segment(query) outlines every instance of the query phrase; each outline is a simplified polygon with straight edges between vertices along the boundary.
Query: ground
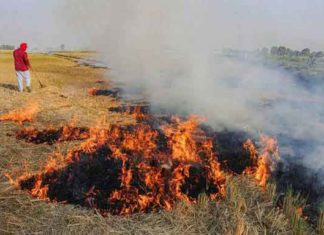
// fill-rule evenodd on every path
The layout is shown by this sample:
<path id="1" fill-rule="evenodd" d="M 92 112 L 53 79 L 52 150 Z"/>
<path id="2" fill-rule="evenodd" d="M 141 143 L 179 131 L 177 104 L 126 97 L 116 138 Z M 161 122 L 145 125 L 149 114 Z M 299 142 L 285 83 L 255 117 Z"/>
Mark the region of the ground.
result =
<path id="1" fill-rule="evenodd" d="M 50 145 L 38 145 L 28 144 L 15 138 L 15 133 L 23 127 L 19 124 L 11 122 L 0 122 L 0 230 L 0 234 L 294 234 L 308 234 L 313 232 L 304 226 L 296 225 L 282 207 L 275 206 L 275 187 L 270 183 L 266 189 L 258 187 L 253 180 L 242 176 L 230 177 L 226 190 L 226 198 L 217 202 L 212 202 L 203 194 L 196 205 L 188 205 L 181 201 L 173 211 L 164 211 L 148 214 L 141 214 L 130 216 L 111 216 L 103 217 L 95 211 L 75 206 L 49 203 L 31 197 L 25 192 L 17 190 L 10 184 L 6 174 L 15 175 L 20 174 L 26 170 L 35 171 L 45 164 L 50 154 L 55 153 L 63 153 L 69 148 L 79 143 L 75 141 Z M 30 123 L 23 124 L 24 126 L 57 127 L 73 122 L 77 126 L 87 127 L 113 124 L 126 125 L 134 122 L 133 118 L 128 115 L 108 112 L 108 108 L 117 106 L 121 102 L 110 96 L 90 96 L 87 91 L 93 87 L 101 89 L 112 89 L 107 71 L 79 65 L 74 62 L 79 58 L 85 58 L 93 53 L 73 52 L 54 54 L 31 54 L 30 59 L 33 66 L 32 77 L 32 93 L 17 93 L 16 83 L 11 52 L 0 51 L 0 115 L 29 104 L 37 105 L 38 111 L 36 118 Z M 39 81 L 46 86 L 40 89 Z"/>

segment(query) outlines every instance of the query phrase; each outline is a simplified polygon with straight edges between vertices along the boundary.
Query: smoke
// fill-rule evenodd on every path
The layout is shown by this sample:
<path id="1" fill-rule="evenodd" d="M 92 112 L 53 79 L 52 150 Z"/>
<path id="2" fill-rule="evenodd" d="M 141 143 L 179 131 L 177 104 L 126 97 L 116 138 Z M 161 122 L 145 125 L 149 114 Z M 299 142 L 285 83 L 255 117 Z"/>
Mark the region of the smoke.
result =
<path id="1" fill-rule="evenodd" d="M 112 80 L 122 85 L 127 94 L 142 94 L 152 105 L 155 109 L 181 114 L 195 113 L 207 118 L 209 124 L 218 130 L 229 129 L 242 129 L 253 134 L 265 133 L 277 136 L 282 147 L 282 155 L 302 162 L 308 167 L 317 171 L 322 171 L 324 164 L 323 158 L 324 154 L 324 114 L 323 109 L 324 99 L 321 89 L 311 88 L 307 89 L 297 82 L 295 78 L 281 70 L 267 68 L 260 63 L 253 63 L 243 60 L 226 59 L 220 56 L 220 50 L 225 47 L 237 47 L 242 49 L 286 43 L 290 46 L 296 44 L 296 40 L 291 40 L 289 34 L 301 40 L 303 45 L 307 44 L 304 34 L 305 30 L 290 32 L 286 29 L 287 24 L 280 28 L 280 22 L 264 12 L 269 17 L 249 18 L 245 19 L 241 12 L 235 12 L 240 8 L 224 1 L 170 0 L 157 1 L 147 0 L 110 0 L 82 1 L 71 0 L 66 5 L 64 11 L 64 21 L 70 25 L 73 32 L 94 47 L 100 54 L 101 59 L 110 66 L 109 75 Z M 253 16 L 257 15 L 249 5 L 249 13 Z M 297 22 L 287 22 L 291 25 Z"/>

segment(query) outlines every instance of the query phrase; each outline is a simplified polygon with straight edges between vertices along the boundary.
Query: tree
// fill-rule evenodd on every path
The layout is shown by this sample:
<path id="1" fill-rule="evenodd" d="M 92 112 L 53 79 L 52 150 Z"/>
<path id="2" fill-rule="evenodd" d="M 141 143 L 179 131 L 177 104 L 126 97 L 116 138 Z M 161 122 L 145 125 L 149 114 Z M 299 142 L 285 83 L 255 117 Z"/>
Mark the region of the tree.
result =
<path id="1" fill-rule="evenodd" d="M 315 52 L 315 51 L 311 53 L 309 58 L 308 60 L 308 64 L 311 66 L 315 65 L 317 61 L 321 59 L 323 56 L 324 58 L 324 53 L 320 51 L 321 52 Z"/>
<path id="2" fill-rule="evenodd" d="M 278 55 L 281 56 L 285 56 L 287 51 L 287 48 L 283 46 L 280 46 L 278 49 Z"/>
<path id="3" fill-rule="evenodd" d="M 317 52 L 313 51 L 312 53 L 311 51 L 310 57 L 316 57 Z"/>
<path id="4" fill-rule="evenodd" d="M 273 46 L 270 51 L 271 55 L 278 55 L 278 47 Z"/>
<path id="5" fill-rule="evenodd" d="M 300 52 L 297 50 L 296 49 L 293 53 L 293 56 L 297 56 L 296 57 L 300 55 Z"/>
<path id="6" fill-rule="evenodd" d="M 3 50 L 14 50 L 15 47 L 11 45 L 10 45 L 2 44 L 4 45 L 0 45 L 0 49 Z"/>
<path id="7" fill-rule="evenodd" d="M 65 50 L 65 45 L 63 44 L 60 45 L 60 50 L 63 51 Z"/>
<path id="8" fill-rule="evenodd" d="M 310 54 L 310 49 L 308 48 L 306 48 L 302 50 L 300 54 L 302 55 L 300 56 L 310 56 L 311 52 Z"/>
<path id="9" fill-rule="evenodd" d="M 289 55 L 287 56 L 292 57 L 294 55 L 294 51 L 292 49 L 288 48 L 286 50 L 286 55 Z"/>

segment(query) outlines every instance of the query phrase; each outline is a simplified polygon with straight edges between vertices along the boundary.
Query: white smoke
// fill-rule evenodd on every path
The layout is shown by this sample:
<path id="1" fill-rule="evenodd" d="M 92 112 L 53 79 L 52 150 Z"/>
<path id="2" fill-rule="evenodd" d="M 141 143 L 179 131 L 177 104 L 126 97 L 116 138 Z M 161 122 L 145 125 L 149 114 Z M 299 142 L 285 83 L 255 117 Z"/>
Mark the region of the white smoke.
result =
<path id="1" fill-rule="evenodd" d="M 94 46 L 111 69 L 108 72 L 111 79 L 122 84 L 124 89 L 128 92 L 140 91 L 154 106 L 175 113 L 195 113 L 205 117 L 215 129 L 243 129 L 252 133 L 264 132 L 279 136 L 289 136 L 290 139 L 305 140 L 305 144 L 301 146 L 293 145 L 301 150 L 295 151 L 305 159 L 309 167 L 319 169 L 324 167 L 324 153 L 322 145 L 324 144 L 324 114 L 323 110 L 324 98 L 321 89 L 307 90 L 298 84 L 295 79 L 283 71 L 266 68 L 262 65 L 243 61 L 225 59 L 219 56 L 221 48 L 229 46 L 238 46 L 244 49 L 253 46 L 259 47 L 261 39 L 269 37 L 269 30 L 275 30 L 276 26 L 269 24 L 263 29 L 258 22 L 240 24 L 239 17 L 232 19 L 227 14 L 226 1 L 196 0 L 103 0 L 89 1 L 71 0 L 65 7 L 65 20 L 72 26 L 71 30 Z M 277 36 L 284 31 L 278 29 Z M 247 28 L 239 28 L 241 24 Z"/>

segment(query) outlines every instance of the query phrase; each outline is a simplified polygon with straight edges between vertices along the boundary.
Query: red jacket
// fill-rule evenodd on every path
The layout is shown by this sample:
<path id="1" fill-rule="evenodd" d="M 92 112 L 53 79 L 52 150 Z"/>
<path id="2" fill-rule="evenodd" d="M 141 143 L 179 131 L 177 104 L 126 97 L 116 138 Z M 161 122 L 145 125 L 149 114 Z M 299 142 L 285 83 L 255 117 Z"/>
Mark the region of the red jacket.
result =
<path id="1" fill-rule="evenodd" d="M 27 52 L 21 48 L 17 48 L 13 53 L 15 64 L 15 70 L 18 71 L 25 71 L 29 70 L 30 65 Z"/>

